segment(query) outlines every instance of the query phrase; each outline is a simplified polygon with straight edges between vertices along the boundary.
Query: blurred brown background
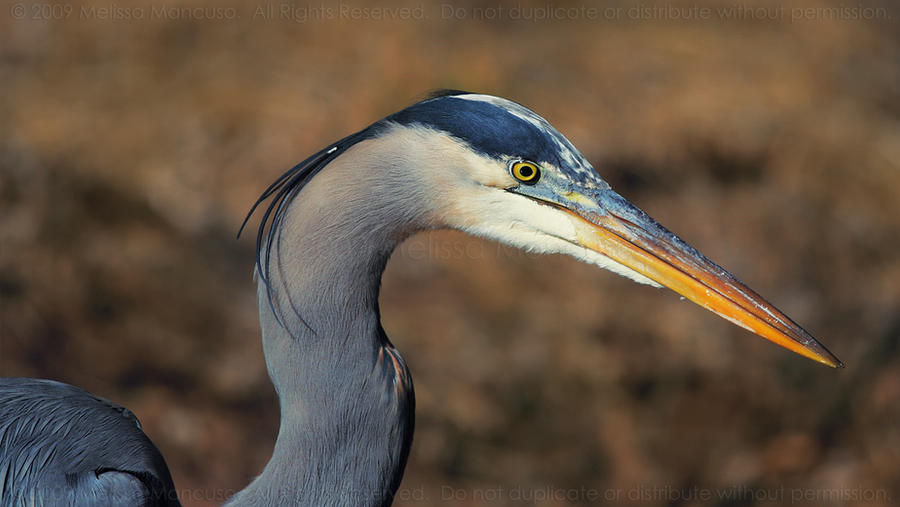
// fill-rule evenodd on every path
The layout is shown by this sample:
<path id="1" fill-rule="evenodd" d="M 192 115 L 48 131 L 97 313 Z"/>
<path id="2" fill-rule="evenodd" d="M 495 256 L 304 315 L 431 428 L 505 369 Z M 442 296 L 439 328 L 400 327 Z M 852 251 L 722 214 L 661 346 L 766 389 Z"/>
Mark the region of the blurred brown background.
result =
<path id="1" fill-rule="evenodd" d="M 780 349 L 665 291 L 643 287 L 568 258 L 532 256 L 450 231 L 419 236 L 404 245 L 388 266 L 381 300 L 385 328 L 412 368 L 418 401 L 416 438 L 397 505 L 887 505 L 900 496 L 900 13 L 891 2 L 580 4 L 568 2 L 508 4 L 406 4 L 410 11 L 386 11 L 374 3 L 219 3 L 214 11 L 188 0 L 139 4 L 2 4 L 0 35 L 0 375 L 53 378 L 74 384 L 130 407 L 166 456 L 185 505 L 213 505 L 247 484 L 269 458 L 277 426 L 277 405 L 261 356 L 252 272 L 254 235 L 233 239 L 248 207 L 269 182 L 312 151 L 422 97 L 431 88 L 454 87 L 500 95 L 522 102 L 547 118 L 583 151 L 613 187 L 762 293 L 828 345 L 848 366 L 836 372 Z"/>

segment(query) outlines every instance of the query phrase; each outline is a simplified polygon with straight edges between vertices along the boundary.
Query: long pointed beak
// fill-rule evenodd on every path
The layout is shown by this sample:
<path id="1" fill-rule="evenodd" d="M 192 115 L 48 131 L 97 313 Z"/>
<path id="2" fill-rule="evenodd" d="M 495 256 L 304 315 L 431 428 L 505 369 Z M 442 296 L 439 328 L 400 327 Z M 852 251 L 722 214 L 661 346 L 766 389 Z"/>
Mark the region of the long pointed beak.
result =
<path id="1" fill-rule="evenodd" d="M 571 201 L 561 208 L 570 213 L 577 232 L 577 237 L 582 246 L 602 254 L 676 292 L 728 320 L 781 346 L 814 360 L 832 367 L 842 367 L 843 363 L 800 326 L 732 275 L 662 226 L 635 206 L 612 190 L 594 190 L 592 196 Z"/>

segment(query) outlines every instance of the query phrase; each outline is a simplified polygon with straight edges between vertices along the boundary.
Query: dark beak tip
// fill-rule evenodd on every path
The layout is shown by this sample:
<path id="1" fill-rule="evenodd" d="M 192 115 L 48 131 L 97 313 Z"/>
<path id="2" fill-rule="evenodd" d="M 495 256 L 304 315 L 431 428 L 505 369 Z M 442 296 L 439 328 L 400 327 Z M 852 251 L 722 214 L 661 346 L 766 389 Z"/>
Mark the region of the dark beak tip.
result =
<path id="1" fill-rule="evenodd" d="M 817 351 L 821 357 L 827 358 L 828 362 L 822 361 L 823 363 L 836 369 L 840 369 L 845 367 L 844 363 L 832 353 L 823 347 Z"/>
<path id="2" fill-rule="evenodd" d="M 840 369 L 845 367 L 845 364 L 834 354 L 824 346 L 820 343 L 816 342 L 817 348 L 819 349 L 818 352 L 823 356 L 827 358 L 833 363 L 829 365 L 836 369 Z"/>

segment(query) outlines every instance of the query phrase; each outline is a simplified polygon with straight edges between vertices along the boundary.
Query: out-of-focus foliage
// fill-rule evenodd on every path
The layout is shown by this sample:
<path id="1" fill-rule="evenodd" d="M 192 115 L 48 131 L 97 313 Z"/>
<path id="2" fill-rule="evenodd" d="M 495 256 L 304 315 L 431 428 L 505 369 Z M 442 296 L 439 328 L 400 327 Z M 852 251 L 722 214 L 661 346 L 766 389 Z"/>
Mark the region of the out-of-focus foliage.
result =
<path id="1" fill-rule="evenodd" d="M 262 470 L 274 443 L 278 410 L 260 350 L 252 267 L 252 237 L 233 240 L 247 207 L 271 180 L 312 151 L 413 101 L 431 88 L 454 87 L 502 95 L 530 106 L 569 136 L 616 189 L 768 297 L 832 349 L 848 366 L 834 372 L 760 340 L 667 292 L 643 287 L 567 258 L 532 256 L 449 231 L 418 236 L 402 247 L 388 266 L 381 300 L 385 328 L 412 368 L 418 401 L 416 440 L 397 505 L 775 505 L 884 505 L 900 496 L 900 33 L 893 3 L 651 3 L 569 4 L 406 4 L 410 11 L 389 11 L 374 3 L 217 3 L 218 12 L 187 0 L 171 3 L 11 4 L 0 22 L 0 375 L 59 378 L 132 408 L 167 458 L 185 505 L 216 505 Z"/>

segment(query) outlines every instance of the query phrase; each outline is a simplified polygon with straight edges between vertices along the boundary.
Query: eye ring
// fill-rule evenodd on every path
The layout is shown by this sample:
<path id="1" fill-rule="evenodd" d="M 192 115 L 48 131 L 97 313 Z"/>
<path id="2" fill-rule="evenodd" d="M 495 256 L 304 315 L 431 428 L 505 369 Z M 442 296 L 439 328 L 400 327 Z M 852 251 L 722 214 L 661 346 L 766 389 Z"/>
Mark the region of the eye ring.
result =
<path id="1" fill-rule="evenodd" d="M 522 183 L 529 185 L 534 185 L 540 180 L 540 169 L 538 165 L 532 162 L 524 160 L 517 160 L 512 163 L 510 167 L 511 173 L 515 179 Z"/>

